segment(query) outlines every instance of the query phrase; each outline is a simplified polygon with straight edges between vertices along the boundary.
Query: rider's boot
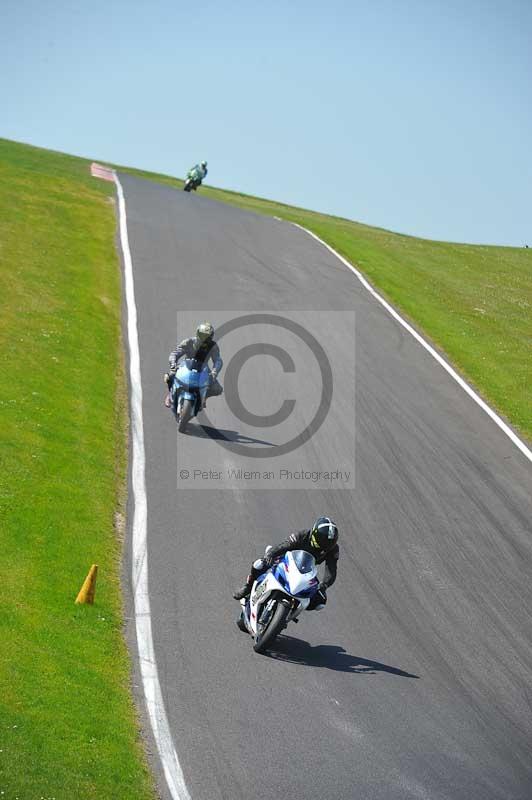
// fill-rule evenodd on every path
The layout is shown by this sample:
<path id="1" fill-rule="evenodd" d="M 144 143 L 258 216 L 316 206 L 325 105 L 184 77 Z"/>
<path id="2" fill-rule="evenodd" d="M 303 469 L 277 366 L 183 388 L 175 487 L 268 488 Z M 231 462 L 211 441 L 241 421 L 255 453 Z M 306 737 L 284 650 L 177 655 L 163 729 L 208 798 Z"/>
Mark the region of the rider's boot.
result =
<path id="1" fill-rule="evenodd" d="M 168 392 L 165 398 L 164 403 L 165 407 L 170 408 L 171 408 L 172 405 L 171 394 L 168 390 Z M 168 387 L 169 390 L 170 390 L 171 380 L 170 382 L 171 375 L 170 377 L 169 373 L 165 373 L 164 376 L 164 381 Z"/>
<path id="2" fill-rule="evenodd" d="M 250 595 L 254 579 L 252 575 L 249 575 L 247 579 L 246 584 L 238 590 L 234 592 L 233 596 L 235 600 L 240 600 L 245 598 Z"/>

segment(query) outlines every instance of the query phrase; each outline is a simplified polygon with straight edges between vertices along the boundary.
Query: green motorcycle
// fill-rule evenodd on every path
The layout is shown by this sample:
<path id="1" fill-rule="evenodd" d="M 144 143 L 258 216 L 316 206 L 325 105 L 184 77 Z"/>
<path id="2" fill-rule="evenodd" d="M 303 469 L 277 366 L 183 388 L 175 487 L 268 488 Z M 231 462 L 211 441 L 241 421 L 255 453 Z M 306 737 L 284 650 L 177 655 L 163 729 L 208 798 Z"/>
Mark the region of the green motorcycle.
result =
<path id="1" fill-rule="evenodd" d="M 188 171 L 185 182 L 183 187 L 185 192 L 196 191 L 202 182 L 207 173 L 206 162 L 202 162 L 201 165 L 197 165 Z"/>

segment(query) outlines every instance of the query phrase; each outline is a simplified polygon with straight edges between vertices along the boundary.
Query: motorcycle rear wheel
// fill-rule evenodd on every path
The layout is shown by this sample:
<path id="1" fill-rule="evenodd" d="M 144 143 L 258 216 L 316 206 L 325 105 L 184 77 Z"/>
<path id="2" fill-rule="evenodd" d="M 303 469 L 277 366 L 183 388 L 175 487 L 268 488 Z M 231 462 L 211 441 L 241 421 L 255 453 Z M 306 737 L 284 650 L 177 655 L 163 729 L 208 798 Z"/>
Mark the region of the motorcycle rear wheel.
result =
<path id="1" fill-rule="evenodd" d="M 285 627 L 286 619 L 290 611 L 290 607 L 281 602 L 278 602 L 270 621 L 266 628 L 254 641 L 253 648 L 256 653 L 264 653 L 267 648 L 272 644 L 275 638 L 281 631 Z"/>
<path id="2" fill-rule="evenodd" d="M 184 432 L 193 414 L 193 402 L 189 399 L 183 400 L 180 413 L 178 427 L 179 432 Z"/>

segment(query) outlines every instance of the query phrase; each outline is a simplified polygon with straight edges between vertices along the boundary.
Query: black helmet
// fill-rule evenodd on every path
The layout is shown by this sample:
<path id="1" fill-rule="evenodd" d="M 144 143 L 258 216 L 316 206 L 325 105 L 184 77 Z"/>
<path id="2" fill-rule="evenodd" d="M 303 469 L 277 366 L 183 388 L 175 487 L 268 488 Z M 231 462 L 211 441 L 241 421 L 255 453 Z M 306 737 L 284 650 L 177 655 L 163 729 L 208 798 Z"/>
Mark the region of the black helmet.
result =
<path id="1" fill-rule="evenodd" d="M 314 548 L 327 551 L 333 548 L 336 544 L 338 540 L 338 529 L 334 522 L 328 517 L 320 517 L 315 522 L 310 532 L 310 545 Z"/>

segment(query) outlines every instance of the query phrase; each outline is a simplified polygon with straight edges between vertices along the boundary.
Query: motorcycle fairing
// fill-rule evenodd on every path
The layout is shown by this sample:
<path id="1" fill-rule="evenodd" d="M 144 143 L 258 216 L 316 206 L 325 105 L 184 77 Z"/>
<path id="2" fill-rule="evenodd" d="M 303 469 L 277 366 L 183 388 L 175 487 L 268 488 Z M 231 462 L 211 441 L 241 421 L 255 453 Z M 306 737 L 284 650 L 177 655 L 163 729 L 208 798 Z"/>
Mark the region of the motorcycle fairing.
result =
<path id="1" fill-rule="evenodd" d="M 273 592 L 280 593 L 290 600 L 296 600 L 287 620 L 293 619 L 308 607 L 311 598 L 318 589 L 317 568 L 315 564 L 309 571 L 303 573 L 299 571 L 294 555 L 305 551 L 288 551 L 271 569 L 259 576 L 253 584 L 249 599 L 242 602 L 243 610 L 246 623 L 252 634 L 256 636 L 258 623 L 263 611 L 267 606 Z"/>
<path id="2" fill-rule="evenodd" d="M 195 359 L 186 359 L 179 366 L 175 374 L 171 389 L 171 395 L 175 405 L 176 401 L 176 394 L 179 393 L 179 398 L 183 400 L 190 400 L 195 402 L 195 413 L 196 415 L 201 407 L 201 401 L 204 399 L 210 384 L 210 373 L 206 364 L 199 369 L 194 367 L 200 366 Z"/>

